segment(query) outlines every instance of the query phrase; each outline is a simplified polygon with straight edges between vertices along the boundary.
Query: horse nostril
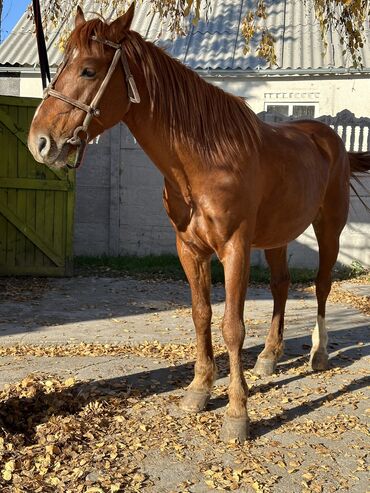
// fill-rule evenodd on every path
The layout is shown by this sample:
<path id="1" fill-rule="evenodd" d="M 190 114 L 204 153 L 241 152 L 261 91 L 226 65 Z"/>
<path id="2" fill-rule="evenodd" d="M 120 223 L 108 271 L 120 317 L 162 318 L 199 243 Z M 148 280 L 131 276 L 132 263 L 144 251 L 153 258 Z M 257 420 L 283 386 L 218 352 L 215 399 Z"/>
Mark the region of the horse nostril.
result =
<path id="1" fill-rule="evenodd" d="M 49 136 L 44 134 L 45 135 L 40 135 L 37 144 L 37 148 L 38 150 L 40 155 L 44 157 L 47 156 L 50 151 L 51 144 L 51 140 Z"/>
<path id="2" fill-rule="evenodd" d="M 39 153 L 42 154 L 42 151 L 45 149 L 46 145 L 48 142 L 46 137 L 39 137 L 39 146 L 38 144 Z"/>

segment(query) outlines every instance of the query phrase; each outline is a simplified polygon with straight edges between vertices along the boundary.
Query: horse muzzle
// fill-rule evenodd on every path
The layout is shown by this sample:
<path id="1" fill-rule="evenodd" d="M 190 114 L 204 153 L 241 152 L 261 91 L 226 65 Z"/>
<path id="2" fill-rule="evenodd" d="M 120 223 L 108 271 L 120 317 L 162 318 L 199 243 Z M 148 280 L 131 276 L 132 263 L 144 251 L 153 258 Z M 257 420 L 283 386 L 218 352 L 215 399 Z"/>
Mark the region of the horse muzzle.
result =
<path id="1" fill-rule="evenodd" d="M 75 167 L 78 160 L 78 165 L 81 163 L 86 143 L 82 138 L 81 145 L 74 145 L 67 140 L 60 143 L 56 142 L 53 137 L 45 132 L 34 136 L 29 135 L 28 144 L 29 149 L 36 161 L 52 168 Z"/>

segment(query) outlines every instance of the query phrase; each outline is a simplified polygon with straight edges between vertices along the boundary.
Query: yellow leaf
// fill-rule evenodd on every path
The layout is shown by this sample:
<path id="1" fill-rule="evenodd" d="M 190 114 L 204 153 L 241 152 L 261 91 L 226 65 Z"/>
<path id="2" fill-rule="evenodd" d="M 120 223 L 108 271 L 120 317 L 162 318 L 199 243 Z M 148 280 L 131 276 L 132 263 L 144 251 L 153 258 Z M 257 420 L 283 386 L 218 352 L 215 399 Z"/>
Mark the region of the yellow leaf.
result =
<path id="1" fill-rule="evenodd" d="M 3 479 L 7 481 L 10 481 L 12 477 L 12 472 L 8 470 L 4 470 L 2 474 Z"/>
<path id="2" fill-rule="evenodd" d="M 137 473 L 133 475 L 133 480 L 136 482 L 143 482 L 145 479 L 145 475 L 141 473 Z"/>
<path id="3" fill-rule="evenodd" d="M 110 493 L 115 493 L 119 491 L 121 487 L 121 484 L 120 483 L 116 483 L 116 484 L 111 485 L 110 489 Z"/>
<path id="4" fill-rule="evenodd" d="M 252 487 L 257 493 L 262 492 L 262 490 L 259 483 L 256 480 L 254 483 L 253 481 Z"/>
<path id="5" fill-rule="evenodd" d="M 4 467 L 6 471 L 8 471 L 13 472 L 15 469 L 15 461 L 13 460 L 9 460 L 9 461 L 5 463 Z"/>
<path id="6" fill-rule="evenodd" d="M 65 380 L 64 384 L 66 387 L 70 387 L 74 385 L 75 385 L 75 378 L 71 377 L 72 378 L 69 378 Z"/>
<path id="7" fill-rule="evenodd" d="M 307 481 L 311 481 L 313 479 L 313 475 L 310 473 L 306 473 L 301 476 Z"/>

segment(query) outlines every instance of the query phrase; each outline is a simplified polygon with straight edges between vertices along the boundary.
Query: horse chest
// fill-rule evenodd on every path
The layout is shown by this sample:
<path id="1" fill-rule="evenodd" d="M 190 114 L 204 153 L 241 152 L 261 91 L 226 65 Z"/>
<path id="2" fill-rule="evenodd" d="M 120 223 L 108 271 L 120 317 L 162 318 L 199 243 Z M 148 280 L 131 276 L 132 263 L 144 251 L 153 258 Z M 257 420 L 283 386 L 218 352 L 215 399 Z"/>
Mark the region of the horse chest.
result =
<path id="1" fill-rule="evenodd" d="M 212 223 L 198 206 L 192 202 L 191 198 L 187 198 L 176 193 L 173 193 L 165 188 L 163 194 L 163 202 L 166 211 L 176 232 L 187 245 L 192 249 L 201 252 L 209 252 L 213 250 L 212 231 Z"/>

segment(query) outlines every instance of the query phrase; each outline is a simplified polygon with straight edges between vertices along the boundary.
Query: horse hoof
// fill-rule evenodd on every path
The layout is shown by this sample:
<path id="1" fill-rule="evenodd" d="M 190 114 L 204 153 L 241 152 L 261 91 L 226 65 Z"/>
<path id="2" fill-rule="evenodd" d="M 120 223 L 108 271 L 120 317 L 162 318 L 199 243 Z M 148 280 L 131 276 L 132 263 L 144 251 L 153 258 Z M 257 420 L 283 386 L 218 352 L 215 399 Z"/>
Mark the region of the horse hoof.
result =
<path id="1" fill-rule="evenodd" d="M 223 425 L 221 430 L 220 435 L 221 440 L 225 442 L 236 441 L 242 444 L 249 438 L 249 420 L 247 416 L 242 418 L 236 418 L 225 416 L 224 418 Z"/>
<path id="2" fill-rule="evenodd" d="M 261 376 L 270 376 L 275 372 L 277 364 L 274 360 L 270 359 L 258 358 L 254 367 L 253 372 L 258 375 Z"/>
<path id="3" fill-rule="evenodd" d="M 328 354 L 324 353 L 314 353 L 310 358 L 310 363 L 312 370 L 317 371 L 323 371 L 328 369 L 329 368 L 329 364 L 328 360 L 329 360 Z"/>
<path id="4" fill-rule="evenodd" d="M 185 411 L 195 413 L 203 411 L 206 407 L 210 399 L 211 395 L 209 392 L 203 391 L 198 391 L 188 390 L 185 394 L 180 403 L 180 408 Z"/>

